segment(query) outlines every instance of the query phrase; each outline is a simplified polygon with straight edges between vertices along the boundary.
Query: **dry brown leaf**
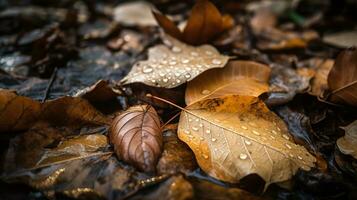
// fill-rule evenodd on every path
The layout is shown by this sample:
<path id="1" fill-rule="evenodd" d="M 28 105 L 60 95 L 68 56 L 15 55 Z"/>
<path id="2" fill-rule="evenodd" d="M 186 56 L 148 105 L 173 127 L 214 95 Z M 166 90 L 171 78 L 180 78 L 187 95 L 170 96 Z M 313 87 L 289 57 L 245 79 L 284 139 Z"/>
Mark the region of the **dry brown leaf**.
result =
<path id="1" fill-rule="evenodd" d="M 183 110 L 180 119 L 178 130 L 179 138 L 188 144 L 194 152 L 199 165 L 205 172 L 214 177 L 221 180 L 234 183 L 239 181 L 243 177 L 253 173 L 257 174 L 265 180 L 267 186 L 271 183 L 286 181 L 292 177 L 296 172 L 300 168 L 307 170 L 314 166 L 315 159 L 304 147 L 294 144 L 286 126 L 282 120 L 267 108 L 265 104 L 256 97 L 242 96 L 231 96 L 225 98 L 201 101 Z"/>
<path id="2" fill-rule="evenodd" d="M 339 46 L 337 47 L 347 48 L 353 46 L 357 46 L 357 31 L 355 30 L 351 30 L 353 31 L 347 31 L 339 32 L 331 34 L 328 34 L 323 37 L 323 41 L 332 45 Z"/>
<path id="3" fill-rule="evenodd" d="M 309 60 L 309 63 L 307 64 L 309 68 L 315 71 L 313 78 L 310 82 L 311 86 L 309 93 L 315 96 L 321 96 L 324 91 L 328 88 L 327 84 L 327 80 L 328 74 L 332 67 L 334 63 L 334 60 L 330 59 L 325 59 L 316 58 Z"/>
<path id="4" fill-rule="evenodd" d="M 357 120 L 355 120 L 355 121 L 348 125 L 348 126 L 342 128 L 345 130 L 345 136 L 338 139 L 337 141 L 337 145 L 341 152 L 345 154 L 353 156 L 356 160 L 357 158 Z"/>
<path id="5" fill-rule="evenodd" d="M 157 12 L 154 12 L 154 15 L 159 24 L 164 30 L 168 34 L 184 42 L 189 44 L 196 45 L 204 44 L 208 42 L 220 33 L 232 27 L 233 25 L 233 20 L 230 16 L 226 15 L 222 16 L 218 9 L 211 2 L 207 0 L 198 0 L 192 9 L 192 12 L 182 33 L 177 26 L 169 19 L 165 16 Z"/>
<path id="6" fill-rule="evenodd" d="M 161 133 L 160 120 L 154 108 L 149 105 L 137 105 L 130 108 L 115 118 L 110 129 L 110 140 L 118 157 L 134 165 L 142 171 L 151 172 L 155 171 L 156 164 L 161 154 L 163 146 L 163 138 Z"/>
<path id="7" fill-rule="evenodd" d="M 193 79 L 201 73 L 209 69 L 216 68 L 223 68 L 230 57 L 222 55 L 212 46 L 208 45 L 204 45 L 197 47 L 190 46 L 168 36 L 169 42 L 172 44 L 171 49 L 164 45 L 158 45 L 149 49 L 148 56 L 148 60 L 139 62 L 135 64 L 130 72 L 122 81 L 125 84 L 140 82 L 150 86 L 169 88 L 173 88 Z"/>
<path id="8" fill-rule="evenodd" d="M 329 100 L 336 103 L 341 103 L 348 104 L 353 106 L 357 106 L 357 50 L 355 47 L 350 49 L 346 50 L 339 54 L 335 61 L 334 65 L 328 75 L 328 80 L 327 78 L 329 88 L 331 92 L 328 97 Z"/>
<path id="9" fill-rule="evenodd" d="M 29 98 L 17 95 L 14 91 L 6 90 L 0 90 L 0 132 L 11 131 L 20 131 L 28 129 L 38 121 L 45 121 L 51 124 L 75 126 L 82 124 L 107 124 L 109 120 L 99 112 L 85 100 L 81 98 L 67 97 L 63 97 L 43 103 L 38 102 Z"/>
<path id="10" fill-rule="evenodd" d="M 190 105 L 198 101 L 205 99 L 211 99 L 237 94 L 250 96 L 254 96 L 256 97 L 265 92 L 269 89 L 268 83 L 270 75 L 271 69 L 266 65 L 250 61 L 231 61 L 222 69 L 215 69 L 205 72 L 199 76 L 195 79 L 188 83 L 185 96 L 186 104 Z"/>
<path id="11" fill-rule="evenodd" d="M 116 98 L 120 93 L 119 91 L 115 91 L 110 85 L 109 81 L 104 80 L 100 80 L 95 83 L 95 84 L 91 86 L 78 91 L 74 96 L 75 97 L 81 97 L 91 102 L 103 102 L 112 100 Z"/>

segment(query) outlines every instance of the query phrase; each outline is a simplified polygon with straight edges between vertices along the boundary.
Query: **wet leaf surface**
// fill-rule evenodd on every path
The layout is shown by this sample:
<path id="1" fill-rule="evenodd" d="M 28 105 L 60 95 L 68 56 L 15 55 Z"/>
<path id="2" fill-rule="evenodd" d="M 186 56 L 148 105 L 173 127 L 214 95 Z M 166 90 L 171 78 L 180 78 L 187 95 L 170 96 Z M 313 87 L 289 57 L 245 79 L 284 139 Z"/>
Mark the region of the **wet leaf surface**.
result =
<path id="1" fill-rule="evenodd" d="M 275 182 L 281 182 L 290 179 L 296 172 L 299 167 L 308 170 L 314 166 L 315 158 L 304 148 L 293 143 L 291 138 L 284 123 L 261 102 L 256 97 L 242 96 L 232 96 L 226 98 L 202 101 L 190 106 L 184 110 L 181 116 L 178 130 L 179 138 L 187 143 L 194 152 L 198 163 L 202 169 L 210 175 L 221 180 L 235 183 L 245 176 L 255 173 L 262 177 L 268 185 Z"/>
<path id="2" fill-rule="evenodd" d="M 154 46 L 148 50 L 148 60 L 139 62 L 135 64 L 130 72 L 122 81 L 125 84 L 141 82 L 147 85 L 156 87 L 173 88 L 192 80 L 201 73 L 209 69 L 216 68 L 222 68 L 228 62 L 228 56 L 221 55 L 213 46 L 208 45 L 204 45 L 196 47 L 190 46 L 180 42 L 178 40 L 168 37 L 170 47 L 163 45 Z"/>
<path id="3" fill-rule="evenodd" d="M 130 108 L 116 117 L 111 125 L 110 136 L 110 140 L 114 147 L 117 156 L 125 161 L 134 165 L 142 171 L 151 172 L 155 171 L 155 166 L 162 151 L 162 136 L 160 124 L 160 120 L 154 108 L 149 105 L 138 105 Z"/>
<path id="4" fill-rule="evenodd" d="M 355 146 L 356 142 L 357 126 L 357 121 L 355 121 L 342 129 L 346 130 L 345 131 L 345 136 L 337 140 L 337 145 L 341 152 L 345 154 L 350 155 L 357 159 L 357 153 L 355 149 L 356 145 Z"/>

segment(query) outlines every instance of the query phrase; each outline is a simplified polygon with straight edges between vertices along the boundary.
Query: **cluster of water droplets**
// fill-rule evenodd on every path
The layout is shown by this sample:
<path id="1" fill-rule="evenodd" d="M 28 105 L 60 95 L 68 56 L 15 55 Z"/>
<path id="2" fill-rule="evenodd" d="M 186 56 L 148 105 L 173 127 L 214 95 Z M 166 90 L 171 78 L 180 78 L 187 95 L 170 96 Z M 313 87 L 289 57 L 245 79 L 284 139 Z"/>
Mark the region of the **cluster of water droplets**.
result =
<path id="1" fill-rule="evenodd" d="M 192 79 L 207 69 L 218 67 L 222 67 L 228 59 L 228 57 L 220 55 L 214 48 L 209 46 L 193 47 L 183 44 L 178 44 L 170 48 L 160 46 L 158 47 L 153 47 L 149 52 L 149 59 L 146 61 L 142 61 L 135 64 L 132 70 L 127 77 L 128 82 L 143 82 L 149 85 L 161 87 L 172 88 Z"/>
<path id="2" fill-rule="evenodd" d="M 302 147 L 293 143 L 289 135 L 282 131 L 276 122 L 268 122 L 274 125 L 270 128 L 263 129 L 256 123 L 252 121 L 236 123 L 236 126 L 231 126 L 227 127 L 221 123 L 223 121 L 216 118 L 212 123 L 204 119 L 185 112 L 186 127 L 184 127 L 184 131 L 185 137 L 189 139 L 188 143 L 196 147 L 195 152 L 199 154 L 205 159 L 209 159 L 209 156 L 202 152 L 201 153 L 200 145 L 204 142 L 213 144 L 212 146 L 219 141 L 224 139 L 223 135 L 225 131 L 229 131 L 237 133 L 244 143 L 245 148 L 243 148 L 242 152 L 236 152 L 240 160 L 248 160 L 249 156 L 249 149 L 255 145 L 264 145 L 270 148 L 275 143 L 279 140 L 284 142 L 277 142 L 284 145 L 281 147 L 275 147 L 280 149 L 280 152 L 284 152 L 285 157 L 294 160 L 302 166 L 302 168 L 307 170 L 310 168 L 309 165 L 313 160 L 310 160 L 306 150 Z M 225 151 L 228 149 L 221 149 L 214 147 L 210 153 L 211 155 L 218 151 Z M 213 130 L 222 132 L 219 137 L 214 136 L 212 128 Z M 308 159 L 305 162 L 304 158 Z"/>

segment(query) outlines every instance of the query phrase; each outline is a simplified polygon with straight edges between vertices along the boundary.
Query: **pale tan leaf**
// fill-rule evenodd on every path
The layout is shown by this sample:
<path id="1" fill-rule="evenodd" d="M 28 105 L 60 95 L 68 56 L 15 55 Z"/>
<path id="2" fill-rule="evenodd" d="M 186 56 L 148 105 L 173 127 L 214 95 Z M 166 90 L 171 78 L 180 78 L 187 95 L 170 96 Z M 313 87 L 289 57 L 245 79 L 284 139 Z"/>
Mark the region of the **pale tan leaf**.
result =
<path id="1" fill-rule="evenodd" d="M 296 172 L 300 168 L 307 170 L 314 166 L 315 158 L 303 147 L 295 144 L 289 134 L 286 126 L 282 120 L 268 109 L 265 104 L 256 97 L 242 96 L 231 96 L 225 98 L 201 101 L 189 107 L 182 112 L 178 129 L 179 138 L 188 144 L 194 152 L 199 165 L 205 172 L 214 177 L 221 180 L 235 183 L 245 176 L 255 173 L 262 177 L 266 182 L 267 186 L 271 183 L 280 182 L 290 179 Z"/>
<path id="2" fill-rule="evenodd" d="M 176 87 L 188 81 L 190 81 L 203 72 L 209 69 L 216 68 L 223 68 L 230 57 L 222 55 L 212 46 L 208 45 L 204 45 L 197 47 L 187 45 L 169 36 L 168 37 L 168 41 L 172 44 L 170 48 L 164 45 L 158 45 L 149 49 L 148 56 L 148 60 L 140 61 L 134 65 L 129 74 L 121 81 L 125 84 L 139 82 L 151 86 L 157 87 L 172 88 Z"/>
<path id="3" fill-rule="evenodd" d="M 130 2 L 119 4 L 114 10 L 114 20 L 125 25 L 129 25 L 136 26 L 134 25 L 147 26 L 153 26 L 157 25 L 157 23 L 151 11 L 153 7 L 153 5 L 147 2 L 143 1 L 139 1 L 135 2 Z"/>
<path id="4" fill-rule="evenodd" d="M 316 59 L 311 59 L 308 67 L 314 70 L 315 74 L 313 78 L 310 82 L 311 84 L 311 88 L 309 92 L 311 94 L 315 96 L 320 96 L 328 87 L 327 82 L 327 78 L 328 74 L 332 67 L 334 63 L 334 60 L 330 59 L 328 59 L 324 60 L 319 58 L 314 58 Z"/>
<path id="5" fill-rule="evenodd" d="M 199 76 L 195 79 L 188 83 L 185 96 L 186 104 L 189 105 L 201 100 L 206 99 L 210 99 L 222 97 L 229 95 L 237 94 L 241 95 L 254 96 L 256 97 L 265 92 L 269 89 L 268 83 L 270 75 L 271 70 L 268 66 L 258 63 L 250 61 L 231 61 L 222 69 L 213 69 L 205 72 Z"/>
<path id="6" fill-rule="evenodd" d="M 345 136 L 338 139 L 337 141 L 337 145 L 341 152 L 345 154 L 353 156 L 356 160 L 357 158 L 357 120 L 355 120 L 355 121 L 348 125 L 348 126 L 342 128 L 345 130 Z"/>
<path id="7" fill-rule="evenodd" d="M 353 46 L 357 46 L 357 31 L 355 30 L 353 31 L 345 31 L 331 34 L 327 34 L 327 35 L 323 37 L 323 41 L 330 44 L 340 47 L 348 48 L 349 47 Z"/>

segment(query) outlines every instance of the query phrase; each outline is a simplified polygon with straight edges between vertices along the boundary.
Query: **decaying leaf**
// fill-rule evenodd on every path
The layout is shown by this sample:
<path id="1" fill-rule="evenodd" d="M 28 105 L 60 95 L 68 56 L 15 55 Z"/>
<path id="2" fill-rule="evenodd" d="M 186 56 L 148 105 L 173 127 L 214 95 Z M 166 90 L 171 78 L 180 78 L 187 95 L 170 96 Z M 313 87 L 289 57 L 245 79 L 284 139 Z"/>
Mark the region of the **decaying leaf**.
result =
<path id="1" fill-rule="evenodd" d="M 186 174 L 194 170 L 197 166 L 197 164 L 193 153 L 190 149 L 185 143 L 178 139 L 176 129 L 170 129 L 165 131 L 164 131 L 163 135 L 164 141 L 163 151 L 161 156 L 156 167 L 158 174 L 174 174 L 181 173 Z"/>
<path id="2" fill-rule="evenodd" d="M 204 45 L 197 47 L 190 46 L 168 36 L 168 40 L 170 44 L 170 48 L 164 45 L 160 45 L 150 48 L 148 54 L 148 60 L 139 62 L 135 64 L 130 72 L 122 81 L 125 84 L 140 82 L 150 86 L 169 88 L 173 88 L 193 79 L 201 73 L 209 69 L 216 68 L 223 68 L 230 57 L 222 55 L 212 46 L 208 45 Z"/>
<path id="3" fill-rule="evenodd" d="M 81 97 L 91 102 L 103 102 L 112 100 L 116 98 L 120 93 L 112 88 L 110 85 L 109 81 L 101 80 L 100 80 L 95 83 L 95 84 L 91 86 L 78 91 L 75 95 L 72 96 L 77 97 Z"/>
<path id="4" fill-rule="evenodd" d="M 233 25 L 231 17 L 227 15 L 222 16 L 218 9 L 211 2 L 207 0 L 198 0 L 192 9 L 192 11 L 183 32 L 178 29 L 174 23 L 165 16 L 157 12 L 154 12 L 154 15 L 159 24 L 164 30 L 168 34 L 184 42 L 189 44 L 196 45 L 205 44 L 216 36 L 220 33 L 232 27 Z"/>
<path id="5" fill-rule="evenodd" d="M 353 48 L 346 50 L 339 54 L 335 61 L 334 65 L 328 75 L 328 80 L 327 78 L 329 88 L 332 92 L 328 95 L 328 99 L 336 103 L 341 103 L 348 104 L 353 106 L 357 106 L 357 49 Z"/>
<path id="6" fill-rule="evenodd" d="M 80 124 L 107 124 L 109 120 L 99 112 L 85 100 L 81 98 L 69 97 L 63 97 L 43 103 L 33 100 L 27 97 L 19 96 L 14 92 L 9 90 L 0 90 L 0 132 L 11 131 L 19 131 L 28 129 L 38 121 L 45 121 L 53 124 L 60 125 L 78 126 Z"/>
<path id="7" fill-rule="evenodd" d="M 243 177 L 253 173 L 257 174 L 265 180 L 267 186 L 271 183 L 286 181 L 292 177 L 296 172 L 300 168 L 307 170 L 314 166 L 315 159 L 304 147 L 297 145 L 293 142 L 283 121 L 268 109 L 265 104 L 256 97 L 240 96 L 235 95 L 224 98 L 209 100 L 204 100 L 186 108 L 182 112 L 178 129 L 179 138 L 188 144 L 194 152 L 199 165 L 205 172 L 214 177 L 221 180 L 234 183 L 239 181 Z"/>
<path id="8" fill-rule="evenodd" d="M 324 91 L 328 89 L 327 82 L 327 80 L 328 74 L 332 67 L 334 63 L 334 60 L 330 59 L 322 60 L 324 59 L 315 58 L 317 59 L 311 59 L 309 64 L 309 68 L 313 69 L 315 72 L 314 76 L 310 83 L 311 83 L 311 88 L 309 92 L 311 94 L 315 96 L 321 96 Z"/>
<path id="9" fill-rule="evenodd" d="M 353 46 L 357 46 L 357 31 L 353 30 L 351 31 L 346 31 L 330 34 L 327 35 L 323 37 L 323 41 L 330 44 L 340 47 L 342 47 L 347 48 Z"/>
<path id="10" fill-rule="evenodd" d="M 149 26 L 153 26 L 157 25 L 157 23 L 151 12 L 153 5 L 147 2 L 143 1 L 139 1 L 135 2 L 130 2 L 121 4 L 117 6 L 114 10 L 114 20 L 125 25 L 132 25 Z"/>
<path id="11" fill-rule="evenodd" d="M 142 171 L 150 172 L 155 171 L 155 167 L 162 151 L 163 141 L 160 124 L 160 120 L 154 108 L 148 105 L 137 105 L 130 108 L 115 118 L 112 124 L 110 132 L 110 140 L 114 147 L 117 156 L 125 161 L 134 165 Z"/>
<path id="12" fill-rule="evenodd" d="M 342 128 L 345 130 L 345 136 L 338 139 L 337 141 L 337 145 L 341 152 L 345 154 L 353 156 L 356 160 L 357 158 L 357 120 L 355 120 L 355 121 L 348 125 L 348 126 Z"/>
<path id="13" fill-rule="evenodd" d="M 265 92 L 269 89 L 268 83 L 271 69 L 266 65 L 250 61 L 231 61 L 222 69 L 215 69 L 207 71 L 202 74 L 195 79 L 188 83 L 185 96 L 186 104 L 190 105 L 198 101 L 206 99 L 212 99 L 226 96 L 236 94 L 251 96 L 255 96 L 256 97 Z"/>

